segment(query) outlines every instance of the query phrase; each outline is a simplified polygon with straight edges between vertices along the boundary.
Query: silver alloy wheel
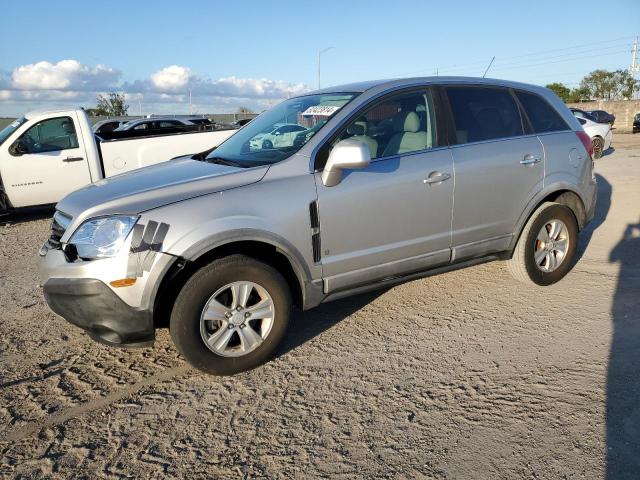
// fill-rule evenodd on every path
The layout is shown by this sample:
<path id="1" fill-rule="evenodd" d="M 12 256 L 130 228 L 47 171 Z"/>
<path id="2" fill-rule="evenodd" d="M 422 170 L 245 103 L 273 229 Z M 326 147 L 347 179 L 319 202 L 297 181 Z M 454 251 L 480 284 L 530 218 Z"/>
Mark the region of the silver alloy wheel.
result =
<path id="1" fill-rule="evenodd" d="M 569 246 L 569 233 L 565 224 L 561 220 L 554 219 L 545 223 L 540 230 L 537 236 L 534 246 L 534 260 L 539 269 L 547 273 L 555 271 L 565 259 Z"/>
<path id="2" fill-rule="evenodd" d="M 247 281 L 240 281 L 225 285 L 219 289 L 210 297 L 202 311 L 200 323 L 201 336 L 207 348 L 218 355 L 226 357 L 238 357 L 248 354 L 260 346 L 268 336 L 273 326 L 275 314 L 275 308 L 273 300 L 265 288 L 255 283 Z"/>

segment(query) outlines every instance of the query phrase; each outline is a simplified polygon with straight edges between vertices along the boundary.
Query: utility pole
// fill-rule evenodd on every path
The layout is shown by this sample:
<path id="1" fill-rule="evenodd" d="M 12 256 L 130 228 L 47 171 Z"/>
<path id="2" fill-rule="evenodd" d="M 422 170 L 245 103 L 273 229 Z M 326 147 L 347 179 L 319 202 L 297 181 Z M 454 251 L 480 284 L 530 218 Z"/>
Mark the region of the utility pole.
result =
<path id="1" fill-rule="evenodd" d="M 332 46 L 323 49 L 318 52 L 318 89 L 322 88 L 321 87 L 321 58 L 322 54 L 334 48 L 336 48 Z"/>
<path id="2" fill-rule="evenodd" d="M 638 37 L 636 34 L 631 52 L 632 55 L 631 60 L 631 64 L 629 70 L 630 76 L 635 77 L 640 71 L 640 66 L 638 63 L 638 56 L 639 48 Z M 639 91 L 636 95 L 636 99 L 639 98 Z"/>
<path id="3" fill-rule="evenodd" d="M 633 47 L 631 51 L 632 55 L 631 65 L 629 69 L 629 72 L 633 75 L 640 72 L 640 65 L 638 65 L 637 60 L 639 48 L 638 40 L 638 36 L 636 36 L 634 42 Z"/>

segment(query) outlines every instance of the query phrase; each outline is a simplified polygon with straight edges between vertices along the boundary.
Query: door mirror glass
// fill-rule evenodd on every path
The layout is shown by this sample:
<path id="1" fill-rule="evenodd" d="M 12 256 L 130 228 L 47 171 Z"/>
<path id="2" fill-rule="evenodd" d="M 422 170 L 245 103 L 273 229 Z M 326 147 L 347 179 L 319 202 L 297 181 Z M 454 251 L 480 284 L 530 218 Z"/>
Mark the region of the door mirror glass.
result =
<path id="1" fill-rule="evenodd" d="M 365 143 L 359 140 L 350 138 L 341 141 L 334 146 L 330 154 L 322 174 L 322 181 L 325 186 L 330 187 L 337 185 L 342 180 L 342 171 L 345 169 L 360 169 L 368 167 L 371 160 L 371 156 L 369 146 Z"/>

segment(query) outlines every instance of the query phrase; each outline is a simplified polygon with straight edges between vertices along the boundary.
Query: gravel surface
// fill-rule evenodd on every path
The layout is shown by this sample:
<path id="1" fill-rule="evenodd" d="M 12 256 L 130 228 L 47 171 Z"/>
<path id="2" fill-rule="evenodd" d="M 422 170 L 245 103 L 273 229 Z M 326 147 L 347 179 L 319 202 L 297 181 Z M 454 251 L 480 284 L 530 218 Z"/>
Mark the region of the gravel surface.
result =
<path id="1" fill-rule="evenodd" d="M 597 162 L 600 195 L 596 219 L 581 237 L 583 256 L 570 275 L 554 287 L 535 288 L 514 282 L 499 261 L 324 305 L 303 315 L 297 312 L 286 344 L 276 359 L 254 371 L 227 378 L 208 377 L 188 367 L 175 351 L 167 331 L 160 331 L 154 348 L 125 350 L 102 346 L 48 311 L 37 282 L 37 249 L 47 235 L 50 211 L 32 211 L 0 223 L 0 477 L 200 478 L 507 478 L 636 478 L 640 469 L 640 374 L 640 148 L 626 145 Z"/>

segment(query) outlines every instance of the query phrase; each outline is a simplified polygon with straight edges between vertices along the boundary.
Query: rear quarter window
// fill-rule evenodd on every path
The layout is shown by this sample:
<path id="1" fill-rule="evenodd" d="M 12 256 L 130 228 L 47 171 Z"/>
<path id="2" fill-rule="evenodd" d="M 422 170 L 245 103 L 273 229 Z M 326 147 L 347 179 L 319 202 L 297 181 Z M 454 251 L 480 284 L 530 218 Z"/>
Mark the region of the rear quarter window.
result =
<path id="1" fill-rule="evenodd" d="M 570 129 L 566 123 L 551 105 L 550 105 L 538 95 L 520 91 L 517 91 L 516 95 L 524 109 L 527 116 L 533 128 L 535 133 L 544 133 L 567 130 Z"/>

